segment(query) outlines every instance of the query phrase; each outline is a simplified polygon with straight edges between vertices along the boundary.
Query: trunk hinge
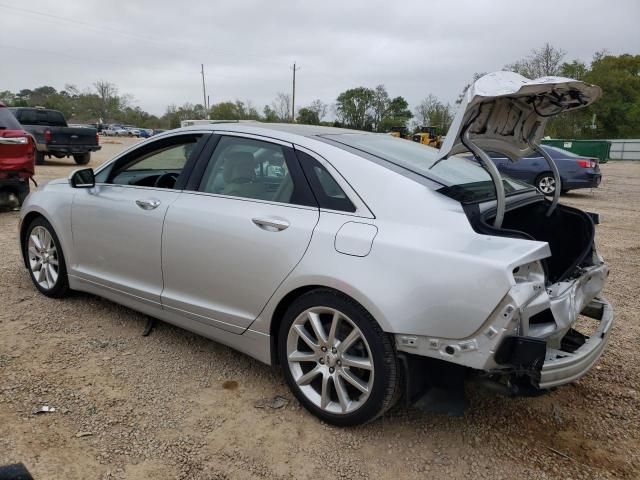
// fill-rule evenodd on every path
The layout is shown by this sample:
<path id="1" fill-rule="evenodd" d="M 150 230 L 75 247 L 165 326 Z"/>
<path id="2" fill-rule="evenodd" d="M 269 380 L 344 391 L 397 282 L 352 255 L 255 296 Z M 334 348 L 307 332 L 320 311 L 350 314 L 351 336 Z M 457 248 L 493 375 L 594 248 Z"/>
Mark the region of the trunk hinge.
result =
<path id="1" fill-rule="evenodd" d="M 505 211 L 505 191 L 501 176 L 496 166 L 486 153 L 471 140 L 469 134 L 471 123 L 463 130 L 462 138 L 464 145 L 478 158 L 479 158 L 491 177 L 496 191 L 496 214 L 493 225 L 496 228 L 501 228 Z"/>
<path id="2" fill-rule="evenodd" d="M 532 140 L 536 135 L 537 130 L 542 127 L 539 122 L 532 130 L 532 135 L 527 141 L 530 148 L 541 155 L 546 161 L 554 176 L 555 184 L 555 189 L 551 205 L 547 211 L 546 216 L 550 217 L 555 209 L 559 201 L 562 187 L 560 174 L 556 164 L 552 158 L 540 145 Z"/>

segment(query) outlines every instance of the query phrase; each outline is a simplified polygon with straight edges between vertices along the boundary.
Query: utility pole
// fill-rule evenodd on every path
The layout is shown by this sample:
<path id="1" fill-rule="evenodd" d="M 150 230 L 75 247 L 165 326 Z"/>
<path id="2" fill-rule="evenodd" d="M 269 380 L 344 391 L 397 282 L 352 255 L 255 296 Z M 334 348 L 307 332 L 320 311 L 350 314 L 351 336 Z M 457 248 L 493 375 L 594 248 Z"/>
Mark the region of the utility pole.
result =
<path id="1" fill-rule="evenodd" d="M 205 119 L 208 119 L 209 117 L 208 109 L 207 104 L 207 97 L 205 84 L 205 80 L 204 67 L 202 63 L 201 66 L 202 83 L 203 91 L 203 107 L 205 111 Z"/>
<path id="2" fill-rule="evenodd" d="M 294 62 L 293 67 L 291 67 L 293 71 L 293 75 L 292 96 L 292 101 L 291 122 L 295 124 L 295 104 L 296 72 L 298 70 L 301 68 L 296 66 L 296 62 Z"/>

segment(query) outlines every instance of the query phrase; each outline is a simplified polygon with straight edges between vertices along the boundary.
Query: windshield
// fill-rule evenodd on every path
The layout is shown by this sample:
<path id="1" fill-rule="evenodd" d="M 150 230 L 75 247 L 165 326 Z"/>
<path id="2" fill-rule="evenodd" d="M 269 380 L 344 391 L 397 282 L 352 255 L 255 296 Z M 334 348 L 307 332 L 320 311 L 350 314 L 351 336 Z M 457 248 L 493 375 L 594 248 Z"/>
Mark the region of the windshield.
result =
<path id="1" fill-rule="evenodd" d="M 471 202 L 495 198 L 495 189 L 489 173 L 476 161 L 460 156 L 452 156 L 445 160 L 437 161 L 438 153 L 437 149 L 408 140 L 382 134 L 340 134 L 324 136 L 333 141 L 374 156 L 419 175 L 440 183 L 443 187 L 439 192 L 463 202 Z M 502 177 L 506 194 L 533 188 L 532 186 L 504 176 Z"/>

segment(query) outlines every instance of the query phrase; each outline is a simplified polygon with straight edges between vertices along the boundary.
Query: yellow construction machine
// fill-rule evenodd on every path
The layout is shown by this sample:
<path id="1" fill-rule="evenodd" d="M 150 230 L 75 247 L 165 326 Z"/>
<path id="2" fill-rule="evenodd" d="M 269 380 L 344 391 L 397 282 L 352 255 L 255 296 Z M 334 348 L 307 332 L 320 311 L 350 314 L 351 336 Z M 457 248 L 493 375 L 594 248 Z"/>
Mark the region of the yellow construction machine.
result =
<path id="1" fill-rule="evenodd" d="M 411 135 L 408 130 L 407 127 L 403 126 L 392 126 L 389 132 L 388 133 L 393 136 L 396 137 L 406 139 L 411 139 Z"/>
<path id="2" fill-rule="evenodd" d="M 442 136 L 437 134 L 437 128 L 430 126 L 420 126 L 417 131 L 412 137 L 413 141 L 436 148 L 440 148 L 442 144 Z"/>

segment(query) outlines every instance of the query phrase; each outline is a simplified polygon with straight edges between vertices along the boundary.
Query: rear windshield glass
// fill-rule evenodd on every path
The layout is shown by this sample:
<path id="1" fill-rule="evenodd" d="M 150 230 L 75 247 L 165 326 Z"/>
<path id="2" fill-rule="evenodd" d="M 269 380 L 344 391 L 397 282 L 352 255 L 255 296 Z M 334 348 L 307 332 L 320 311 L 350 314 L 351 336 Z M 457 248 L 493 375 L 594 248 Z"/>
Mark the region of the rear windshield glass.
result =
<path id="1" fill-rule="evenodd" d="M 66 122 L 62 113 L 54 110 L 28 109 L 21 109 L 17 111 L 17 116 L 21 124 L 26 125 L 60 126 L 62 127 L 66 126 Z"/>
<path id="2" fill-rule="evenodd" d="M 13 115 L 7 108 L 2 107 L 0 110 L 0 129 L 7 130 L 23 130 L 20 124 Z"/>
<path id="3" fill-rule="evenodd" d="M 437 161 L 438 150 L 434 148 L 411 141 L 382 134 L 340 134 L 325 137 L 353 148 L 374 156 L 419 175 L 440 183 L 443 187 L 439 191 L 444 194 L 460 201 L 468 202 L 484 200 L 495 198 L 495 190 L 489 173 L 475 160 L 461 156 L 452 156 L 445 160 Z M 507 194 L 532 188 L 532 186 L 507 177 L 503 175 L 503 182 Z"/>

